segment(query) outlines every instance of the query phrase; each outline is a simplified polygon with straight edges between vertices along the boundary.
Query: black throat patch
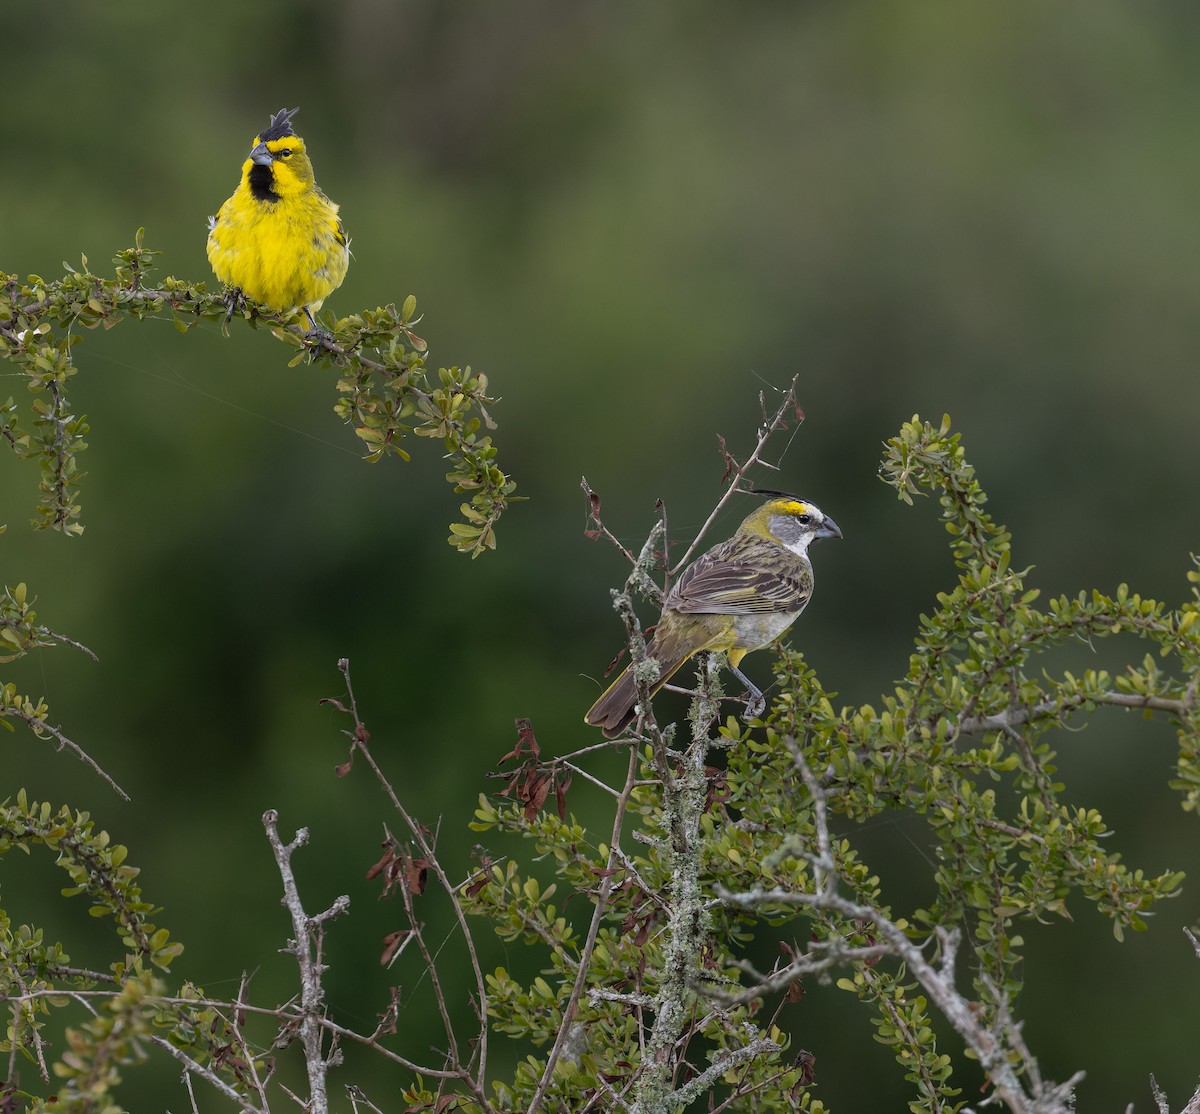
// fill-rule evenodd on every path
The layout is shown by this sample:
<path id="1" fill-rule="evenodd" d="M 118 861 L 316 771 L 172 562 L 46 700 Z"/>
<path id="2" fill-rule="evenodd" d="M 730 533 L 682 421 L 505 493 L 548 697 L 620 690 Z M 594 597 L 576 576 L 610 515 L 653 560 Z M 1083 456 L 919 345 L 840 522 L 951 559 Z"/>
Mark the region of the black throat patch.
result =
<path id="1" fill-rule="evenodd" d="M 267 202 L 276 202 L 280 199 L 274 188 L 274 178 L 272 165 L 256 164 L 251 165 L 249 176 L 249 184 L 251 193 L 256 200 Z"/>

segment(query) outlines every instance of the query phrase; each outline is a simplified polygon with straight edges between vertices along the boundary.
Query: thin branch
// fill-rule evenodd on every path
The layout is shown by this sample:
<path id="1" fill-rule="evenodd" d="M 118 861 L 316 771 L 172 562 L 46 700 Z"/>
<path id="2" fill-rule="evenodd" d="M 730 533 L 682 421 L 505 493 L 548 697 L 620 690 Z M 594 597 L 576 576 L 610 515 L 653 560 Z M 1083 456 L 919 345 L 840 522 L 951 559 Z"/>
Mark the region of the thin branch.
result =
<path id="1" fill-rule="evenodd" d="M 586 982 L 600 927 L 615 886 L 615 873 L 619 866 L 619 847 L 627 806 L 635 786 L 638 761 L 637 747 L 630 747 L 625 787 L 617 801 L 609 844 L 609 854 L 605 872 L 600 883 L 587 936 L 580 954 L 577 974 L 559 1026 L 558 1032 L 534 1096 L 527 1110 L 527 1114 L 536 1114 L 545 1098 L 569 1032 L 574 1021 Z"/>
<path id="2" fill-rule="evenodd" d="M 837 876 L 835 872 L 835 864 L 831 851 L 826 805 L 827 793 L 821 787 L 811 770 L 795 737 L 789 734 L 783 740 L 804 783 L 809 792 L 814 812 L 814 823 L 817 839 L 817 854 L 808 858 L 813 871 L 814 888 L 819 893 L 833 893 L 836 888 Z"/>
<path id="3" fill-rule="evenodd" d="M 17 718 L 26 724 L 35 736 L 42 737 L 47 734 L 53 737 L 58 743 L 58 749 L 66 748 L 103 779 L 124 801 L 129 801 L 130 797 L 112 777 L 80 746 L 69 738 L 57 727 L 19 708 L 10 706 L 0 709 L 0 716 Z"/>
<path id="4" fill-rule="evenodd" d="M 559 758 L 545 763 L 546 768 L 552 768 L 559 766 L 568 770 L 595 786 L 602 791 L 615 798 L 619 798 L 621 792 L 614 788 L 581 767 L 569 761 Z"/>
<path id="5" fill-rule="evenodd" d="M 600 498 L 584 476 L 581 480 L 580 485 L 588 501 L 588 516 L 595 526 L 594 531 L 587 531 L 588 536 L 602 536 L 621 552 L 631 564 L 635 563 L 635 559 L 629 549 L 623 545 L 601 520 L 599 513 L 601 502 Z"/>
<path id="6" fill-rule="evenodd" d="M 157 1047 L 171 1056 L 183 1065 L 185 1078 L 194 1075 L 202 1079 L 224 1096 L 248 1114 L 264 1114 L 268 1109 L 265 1102 L 261 1105 L 253 1104 L 241 1096 L 238 1091 L 209 1068 L 199 1063 L 161 1036 L 151 1035 L 150 1040 Z M 192 1105 L 195 1110 L 195 1101 L 192 1095 Z M 189 1095 L 192 1087 L 188 1083 Z"/>
<path id="7" fill-rule="evenodd" d="M 732 965 L 754 979 L 753 984 L 736 993 L 726 991 L 709 983 L 695 983 L 695 989 L 728 1009 L 747 1004 L 767 994 L 787 989 L 799 979 L 847 964 L 871 964 L 892 953 L 891 945 L 879 944 L 860 947 L 845 946 L 839 941 L 813 941 L 806 952 L 782 967 L 769 973 L 760 972 L 748 960 L 735 960 Z"/>
<path id="8" fill-rule="evenodd" d="M 932 965 L 916 942 L 881 909 L 844 898 L 837 891 L 837 875 L 829 856 L 828 816 L 822 802 L 827 793 L 811 772 L 795 739 L 786 744 L 813 800 L 813 815 L 818 853 L 810 857 L 814 870 L 814 892 L 804 892 L 778 887 L 767 889 L 760 886 L 738 894 L 718 885 L 715 896 L 731 907 L 751 909 L 773 904 L 797 906 L 836 913 L 852 922 L 872 926 L 872 935 L 882 938 L 893 956 L 900 959 L 925 992 L 926 996 L 964 1040 L 995 1089 L 987 1101 L 1005 1102 L 1015 1114 L 1062 1114 L 1072 1108 L 1073 1089 L 1084 1075 L 1078 1072 L 1064 1084 L 1045 1084 L 1001 993 L 985 976 L 981 980 L 995 1006 L 995 1028 L 984 1027 L 977 1004 L 967 1000 L 954 985 L 953 956 L 957 948 L 957 937 L 940 929 L 935 933 L 944 956 L 940 968 Z M 818 860 L 828 875 L 822 876 L 817 867 Z M 1010 1052 L 1016 1052 L 1017 1064 L 1010 1061 Z M 1022 1074 L 1029 1085 L 1028 1092 L 1022 1081 Z"/>
<path id="9" fill-rule="evenodd" d="M 290 913 L 295 937 L 291 947 L 287 949 L 297 959 L 301 980 L 301 1020 L 299 1033 L 303 1048 L 310 1093 L 306 1110 L 311 1114 L 329 1114 L 326 1076 L 328 1064 L 323 1047 L 322 1025 L 324 993 L 321 980 L 326 969 L 320 958 L 325 922 L 345 912 L 349 906 L 349 897 L 341 896 L 324 912 L 311 917 L 304 911 L 291 865 L 292 854 L 308 841 L 308 830 L 301 827 L 290 844 L 285 845 L 279 836 L 277 811 L 271 809 L 264 813 L 262 821 L 279 870 L 284 890 L 282 902 Z"/>
<path id="10" fill-rule="evenodd" d="M 1057 718 L 1065 712 L 1075 711 L 1084 701 L 1133 709 L 1145 709 L 1163 711 L 1180 716 L 1186 715 L 1193 707 L 1193 699 L 1177 699 L 1148 694 L 1138 694 L 1110 691 L 1101 694 L 1073 697 L 1065 701 L 1047 701 L 1031 706 L 1012 706 L 992 715 L 965 718 L 955 726 L 959 734 L 972 734 L 993 731 L 1004 731 L 1026 723 L 1048 718 Z"/>
<path id="11" fill-rule="evenodd" d="M 782 1050 L 777 1042 L 764 1038 L 756 1038 L 745 1045 L 725 1052 L 718 1056 L 708 1068 L 691 1079 L 688 1083 L 664 1096 L 662 1109 L 682 1109 L 708 1091 L 730 1070 L 763 1054 L 774 1054 Z M 641 1107 L 635 1107 L 639 1112 Z"/>
<path id="12" fill-rule="evenodd" d="M 593 1003 L 601 1001 L 605 1001 L 627 1006 L 639 1006 L 645 1008 L 653 1008 L 654 1000 L 652 995 L 641 993 L 628 993 L 612 991 L 597 987 L 588 988 L 587 994 L 589 1001 Z"/>
<path id="13" fill-rule="evenodd" d="M 22 1037 L 22 1030 L 24 1026 L 23 1007 L 25 1002 L 33 1000 L 28 988 L 14 964 L 6 964 L 8 974 L 15 979 L 23 992 L 21 996 L 10 999 L 12 1010 L 9 1067 L 7 1077 L 10 1081 L 16 1079 L 16 1059 L 18 1050 L 25 1047 Z M 43 1082 L 49 1083 L 50 1077 L 44 1054 L 44 1044 L 40 1030 L 35 1023 L 28 1027 L 34 1050 L 34 1057 L 38 1065 L 39 1075 Z"/>
<path id="14" fill-rule="evenodd" d="M 477 1037 L 474 1043 L 474 1054 L 479 1059 L 473 1075 L 462 1064 L 456 1064 L 457 1075 L 470 1089 L 475 1098 L 485 1110 L 493 1109 L 484 1089 L 487 1075 L 488 1041 L 489 1033 L 486 983 L 475 945 L 474 939 L 459 897 L 459 887 L 448 877 L 427 837 L 425 830 L 411 815 L 400 800 L 390 782 L 376 762 L 367 744 L 370 734 L 360 716 L 353 690 L 348 659 L 338 660 L 338 667 L 345 679 L 349 712 L 355 723 L 353 732 L 348 732 L 355 749 L 368 764 L 394 809 L 398 812 L 431 871 L 448 897 L 457 923 L 462 934 L 476 985 L 475 1009 L 479 1025 Z"/>
<path id="15" fill-rule="evenodd" d="M 741 490 L 741 483 L 751 467 L 758 462 L 771 436 L 787 424 L 788 420 L 802 419 L 797 405 L 796 392 L 799 376 L 795 375 L 787 389 L 779 406 L 773 415 L 768 417 L 765 412 L 765 402 L 760 394 L 764 409 L 764 420 L 759 430 L 757 443 L 745 462 L 739 465 L 729 479 L 728 486 L 696 536 L 683 555 L 669 571 L 669 579 L 673 579 L 689 562 L 703 539 L 731 497 Z"/>
<path id="16" fill-rule="evenodd" d="M 413 895 L 407 869 L 401 869 L 398 875 L 402 900 L 411 928 L 411 938 L 415 939 L 422 958 L 424 970 L 430 981 L 447 1043 L 447 1059 L 457 1068 L 461 1063 L 457 1039 L 446 996 L 442 986 L 435 958 L 428 946 L 424 932 L 424 927 L 417 917 L 413 901 Z"/>

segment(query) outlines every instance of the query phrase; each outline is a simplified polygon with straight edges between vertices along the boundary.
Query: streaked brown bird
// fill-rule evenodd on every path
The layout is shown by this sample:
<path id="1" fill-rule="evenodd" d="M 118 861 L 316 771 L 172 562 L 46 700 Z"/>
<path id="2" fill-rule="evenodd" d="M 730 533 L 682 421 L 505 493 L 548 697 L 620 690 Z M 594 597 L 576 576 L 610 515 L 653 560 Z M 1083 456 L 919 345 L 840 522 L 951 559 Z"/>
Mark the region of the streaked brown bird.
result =
<path id="1" fill-rule="evenodd" d="M 838 525 L 813 504 L 794 495 L 770 491 L 756 491 L 772 498 L 746 517 L 732 537 L 710 549 L 688 566 L 667 594 L 661 616 L 645 654 L 656 663 L 656 676 L 649 688 L 652 696 L 693 656 L 702 651 L 725 651 L 729 669 L 748 690 L 747 719 L 760 715 L 766 703 L 763 694 L 738 668 L 744 656 L 775 641 L 790 627 L 810 600 L 814 581 L 807 550 L 815 539 L 843 537 Z M 632 666 L 626 668 L 589 710 L 584 720 L 611 738 L 619 737 L 641 712 Z"/>

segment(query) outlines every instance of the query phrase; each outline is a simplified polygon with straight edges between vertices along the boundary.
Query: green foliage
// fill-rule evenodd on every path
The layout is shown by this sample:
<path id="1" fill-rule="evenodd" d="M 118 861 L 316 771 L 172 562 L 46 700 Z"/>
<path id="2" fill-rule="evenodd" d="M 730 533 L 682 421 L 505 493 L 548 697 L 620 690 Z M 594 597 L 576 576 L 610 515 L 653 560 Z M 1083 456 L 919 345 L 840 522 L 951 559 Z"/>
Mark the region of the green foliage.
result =
<path id="1" fill-rule="evenodd" d="M 166 929 L 157 929 L 149 919 L 156 911 L 142 899 L 136 880 L 138 870 L 126 864 L 127 848 L 111 842 L 107 832 L 96 830 L 87 812 L 72 812 L 66 805 L 55 811 L 48 802 L 29 802 L 22 789 L 14 800 L 0 804 L 0 855 L 16 849 L 29 853 L 34 847 L 43 847 L 55 856 L 55 864 L 67 873 L 71 883 L 61 891 L 64 897 L 87 896 L 90 914 L 98 918 L 113 917 L 117 939 L 126 954 L 111 963 L 111 976 L 119 980 L 145 962 L 166 970 L 183 946 L 171 942 Z"/>
<path id="2" fill-rule="evenodd" d="M 85 897 L 91 917 L 113 924 L 115 948 L 106 972 L 75 967 L 63 942 L 47 940 L 42 929 L 25 924 L 14 925 L 5 909 L 0 909 L 0 997 L 12 1012 L 0 1054 L 23 1060 L 46 1081 L 55 1076 L 54 1098 L 48 1099 L 20 1087 L 15 1072 L 0 1089 L 0 1110 L 19 1099 L 28 1100 L 27 1110 L 121 1114 L 115 1093 L 125 1069 L 145 1061 L 150 1043 L 179 1050 L 184 1061 L 204 1067 L 233 1087 L 250 1088 L 255 1070 L 247 1061 L 245 1043 L 199 989 L 187 983 L 177 997 L 166 997 L 163 981 L 152 972 L 169 970 L 184 948 L 151 920 L 158 911 L 143 898 L 124 846 L 112 843 L 87 814 L 28 800 L 23 790 L 0 806 L 0 856 L 16 849 L 28 854 L 44 849 L 69 878 L 61 893 L 64 898 Z M 65 1024 L 65 1046 L 53 1063 L 49 1054 Z M 84 1007 L 81 1023 L 69 1022 Z"/>
<path id="3" fill-rule="evenodd" d="M 37 623 L 37 616 L 29 600 L 27 586 L 23 583 L 0 589 L 0 662 L 8 663 L 23 657 L 32 649 L 65 643 L 89 653 L 86 648 Z M 11 731 L 13 718 L 23 722 L 37 738 L 53 737 L 61 747 L 70 748 L 95 769 L 123 796 L 123 791 L 79 748 L 48 721 L 49 709 L 44 699 L 34 699 L 12 682 L 0 682 L 0 725 Z"/>
<path id="4" fill-rule="evenodd" d="M 1053 731 L 1109 708 L 1171 717 L 1179 743 L 1176 788 L 1186 811 L 1197 811 L 1200 570 L 1190 570 L 1191 598 L 1175 609 L 1120 587 L 1112 597 L 1090 590 L 1037 607 L 1038 593 L 1012 565 L 1011 537 L 985 510 L 986 498 L 950 427 L 913 421 L 885 446 L 883 477 L 909 503 L 917 493 L 937 495 L 959 572 L 919 624 L 906 675 L 875 704 L 839 707 L 799 652 L 783 650 L 777 661 L 778 693 L 760 721 L 717 720 L 714 660 L 700 661 L 689 732 L 646 721 L 645 734 L 610 744 L 629 753 L 625 785 L 605 787 L 615 803 L 611 836 L 597 838 L 567 807 L 572 781 L 594 749 L 544 760 L 528 721 L 522 721 L 502 794 L 479 799 L 472 830 L 522 841 L 534 854 L 482 860 L 466 883 L 451 883 L 419 825 L 403 814 L 421 854 L 390 851 L 375 869 L 403 899 L 411 927 L 389 937 L 389 958 L 414 939 L 419 978 L 441 987 L 418 911 L 428 876 L 507 947 L 507 964 L 478 975 L 477 1036 L 458 1041 L 450 1003 L 436 990 L 447 1045 L 442 1062 L 420 1066 L 383 1046 L 394 1014 L 385 1013 L 375 1034 L 355 1036 L 319 1011 L 260 1010 L 278 1021 L 277 1046 L 314 1023 L 372 1046 L 409 1071 L 404 1097 L 409 1111 L 600 1110 L 622 1104 L 650 1114 L 673 1114 L 701 1101 L 735 1111 L 827 1111 L 815 1088 L 819 1070 L 838 1072 L 854 1055 L 793 1047 L 785 1017 L 815 980 L 851 994 L 870 1011 L 875 1039 L 890 1049 L 911 1089 L 911 1112 L 961 1110 L 958 1055 L 943 1040 L 949 1025 L 1009 1109 L 1069 1110 L 1072 1081 L 1050 1085 L 1037 1070 L 1014 1015 L 1022 984 L 1023 925 L 1066 919 L 1089 905 L 1111 922 L 1115 935 L 1147 929 L 1157 903 L 1180 892 L 1182 873 L 1131 868 L 1106 846 L 1111 833 L 1097 810 L 1068 802 L 1050 743 Z M 169 966 L 180 948 L 152 924 L 124 854 L 84 815 L 27 802 L 23 793 L 0 810 L 0 849 L 47 847 L 70 878 L 65 896 L 86 895 L 96 916 L 113 918 L 123 953 L 104 974 L 79 971 L 36 929 L 0 920 L 6 963 L 0 988 L 14 1009 L 7 1047 L 44 1066 L 43 1030 L 53 1012 L 94 993 L 95 1009 L 74 1029 L 54 1070 L 62 1082 L 59 1102 L 31 1108 L 115 1111 L 120 1074 L 156 1045 L 246 1109 L 265 1109 L 270 1065 L 240 1033 L 243 1003 L 214 1003 L 193 986 L 168 999 L 149 968 Z M 923 818 L 928 830 L 931 899 L 896 910 L 858 841 L 861 824 L 898 810 Z M 1053 673 L 1041 661 L 1048 650 L 1117 634 L 1149 644 L 1116 679 L 1101 670 Z M 0 628 L 13 656 L 58 637 L 36 625 L 22 585 L 0 600 Z M 488 1035 L 517 1043 L 517 1066 L 503 1077 L 486 1070 Z M 351 741 L 378 775 L 352 696 L 335 706 L 354 717 Z M 767 938 L 783 955 L 770 971 L 758 971 L 751 957 Z M 336 905 L 307 924 L 318 942 Z M 478 955 L 465 919 L 459 921 L 474 967 Z"/>
<path id="5" fill-rule="evenodd" d="M 35 524 L 73 535 L 81 534 L 78 456 L 86 447 L 87 421 L 73 412 L 67 388 L 76 370 L 72 349 L 82 339 L 78 329 L 110 328 L 128 318 L 139 319 L 169 311 L 177 328 L 184 334 L 200 322 L 220 324 L 224 332 L 235 313 L 254 327 L 264 322 L 279 340 L 298 351 L 290 363 L 308 362 L 338 371 L 336 414 L 353 427 L 369 462 L 393 455 L 409 459 L 403 442 L 407 434 L 440 441 L 451 467 L 446 478 L 456 493 L 470 495 L 460 508 L 465 521 L 451 525 L 450 545 L 474 557 L 496 545 L 495 524 L 514 497 L 515 483 L 498 467 L 492 438 L 487 377 L 468 368 L 441 368 L 432 382 L 425 365 L 428 344 L 414 331 L 416 302 L 410 294 L 399 311 L 393 304 L 324 323 L 317 331 L 305 331 L 303 314 L 274 315 L 233 294 L 208 293 L 204 285 L 167 276 L 158 287 L 146 284 L 157 253 L 144 247 L 140 228 L 132 248 L 116 252 L 113 278 L 92 273 L 84 256 L 80 270 L 65 263 L 64 277 L 50 282 L 32 274 L 24 282 L 0 272 L 0 357 L 10 360 L 25 377 L 33 399 L 24 418 L 12 397 L 0 409 L 0 436 L 19 458 L 38 460 L 41 474 Z"/>
<path id="6" fill-rule="evenodd" d="M 797 651 L 783 651 L 778 662 L 779 695 L 763 720 L 749 726 L 729 717 L 713 741 L 726 750 L 725 769 L 707 769 L 707 791 L 697 825 L 700 901 L 689 906 L 677 889 L 680 870 L 662 769 L 647 746 L 630 804 L 639 818 L 634 854 L 621 852 L 614 872 L 609 847 L 591 842 L 575 820 L 481 799 L 474 829 L 517 833 L 533 841 L 538 860 L 553 862 L 556 882 L 595 899 L 599 879 L 612 875 L 611 895 L 577 1012 L 587 1038 L 567 1070 L 557 1069 L 547 1097 L 550 1108 L 578 1109 L 608 1088 L 620 1093 L 646 1067 L 637 1050 L 648 1008 L 660 1003 L 681 908 L 691 908 L 703 946 L 690 958 L 676 1087 L 730 1049 L 758 1045 L 760 1052 L 714 1082 L 715 1098 L 739 1110 L 819 1107 L 789 1056 L 774 1012 L 801 997 L 800 973 L 843 971 L 836 982 L 873 1010 L 876 1039 L 891 1047 L 913 1089 L 911 1111 L 958 1110 L 953 1057 L 940 1046 L 928 984 L 953 1003 L 953 954 L 965 941 L 971 974 L 971 1003 L 954 1027 L 987 1035 L 969 1048 L 1001 1090 L 1027 1069 L 1010 1012 L 1021 988 L 1022 923 L 1069 917 L 1072 904 L 1090 905 L 1111 921 L 1115 935 L 1146 929 L 1157 903 L 1180 892 L 1181 873 L 1133 869 L 1105 845 L 1111 833 L 1096 809 L 1067 804 L 1049 740 L 1052 730 L 1109 706 L 1170 716 L 1180 741 L 1176 787 L 1188 812 L 1200 805 L 1197 781 L 1200 573 L 1189 572 L 1193 597 L 1176 610 L 1120 587 L 1114 596 L 1090 590 L 1037 607 L 1038 593 L 1011 564 L 1011 536 L 985 511 L 986 498 L 947 420 L 936 427 L 915 419 L 885 446 L 882 476 L 906 502 L 926 492 L 937 496 L 960 576 L 920 623 L 906 678 L 876 705 L 839 708 Z M 531 1067 L 503 1089 L 505 1108 L 528 1105 L 546 1062 L 536 1053 L 565 1021 L 559 1006 L 583 956 L 581 937 L 562 922 L 532 873 L 511 860 L 470 891 L 470 909 L 491 921 L 503 939 L 549 950 L 542 976 L 522 987 L 505 971 L 494 976 L 498 1029 L 533 1046 Z M 881 898 L 881 882 L 856 849 L 856 825 L 897 809 L 924 817 L 932 844 L 934 899 L 899 916 Z M 1098 669 L 1052 676 L 1038 660 L 1053 647 L 1122 634 L 1147 642 L 1158 652 L 1135 659 L 1116 680 Z M 755 974 L 742 953 L 765 926 L 777 933 L 794 966 Z M 670 768 L 679 774 L 697 742 L 670 752 Z M 912 960 L 930 965 L 915 978 Z"/>
<path id="7" fill-rule="evenodd" d="M 24 656 L 31 648 L 55 645 L 55 638 L 48 629 L 36 625 L 36 614 L 29 605 L 27 585 L 20 583 L 13 588 L 5 587 L 0 598 L 0 662 L 8 663 Z M 32 699 L 19 691 L 16 685 L 11 682 L 0 686 L 0 724 L 10 731 L 14 728 L 9 719 L 16 717 L 29 725 L 39 734 L 48 712 L 45 701 Z"/>
<path id="8" fill-rule="evenodd" d="M 41 847 L 51 853 L 70 881 L 61 891 L 64 898 L 84 896 L 92 916 L 113 923 L 117 949 L 106 973 L 74 968 L 63 944 L 46 940 L 40 928 L 13 924 L 6 911 L 0 909 L 0 952 L 6 959 L 0 971 L 0 997 L 11 1004 L 12 1020 L 0 1052 L 16 1053 L 45 1070 L 44 1033 L 52 1014 L 89 999 L 97 987 L 120 987 L 119 993 L 102 996 L 99 1011 L 68 1038 L 69 1049 L 53 1069 L 64 1082 L 56 1109 L 117 1110 L 115 1106 L 100 1100 L 118 1080 L 117 1066 L 138 1059 L 134 1003 L 150 988 L 150 968 L 167 969 L 183 949 L 150 920 L 156 910 L 143 899 L 136 881 L 138 870 L 126 863 L 127 848 L 111 842 L 107 832 L 96 830 L 88 814 L 28 800 L 22 789 L 14 800 L 0 804 L 0 855 L 17 849 L 28 854 Z"/>

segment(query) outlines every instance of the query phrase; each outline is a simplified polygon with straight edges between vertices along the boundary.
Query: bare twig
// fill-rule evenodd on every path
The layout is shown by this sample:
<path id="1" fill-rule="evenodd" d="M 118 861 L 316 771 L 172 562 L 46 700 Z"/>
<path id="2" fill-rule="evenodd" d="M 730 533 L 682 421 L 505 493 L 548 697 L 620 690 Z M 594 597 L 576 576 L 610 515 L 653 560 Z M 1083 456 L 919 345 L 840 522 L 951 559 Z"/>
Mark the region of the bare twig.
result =
<path id="1" fill-rule="evenodd" d="M 415 940 L 422 957 L 423 969 L 430 982 L 447 1044 L 447 1058 L 450 1064 L 456 1066 L 462 1064 L 453 1022 L 450 1015 L 449 1005 L 440 978 L 436 961 L 426 941 L 423 923 L 419 920 L 413 902 L 413 890 L 407 870 L 402 869 L 398 874 L 401 896 L 411 929 L 411 938 Z"/>
<path id="2" fill-rule="evenodd" d="M 322 1019 L 324 1015 L 322 977 L 326 969 L 322 961 L 324 922 L 345 913 L 349 906 L 349 897 L 341 896 L 324 912 L 311 916 L 304 911 L 291 865 L 292 854 L 308 841 L 308 830 L 301 827 L 290 844 L 283 844 L 278 831 L 278 814 L 272 809 L 263 814 L 263 824 L 279 870 L 284 890 L 282 902 L 290 913 L 295 937 L 287 951 L 296 956 L 301 978 L 301 1017 L 299 1033 L 303 1048 L 310 1091 L 306 1109 L 311 1114 L 327 1114 L 329 1108 L 326 1077 L 329 1064 L 324 1051 Z"/>
<path id="3" fill-rule="evenodd" d="M 0 709 L 0 716 L 17 718 L 26 724 L 35 736 L 42 737 L 48 734 L 58 741 L 58 749 L 68 749 L 97 774 L 125 801 L 129 801 L 130 797 L 112 777 L 79 745 L 66 736 L 59 728 L 20 708 L 10 706 Z"/>
<path id="4" fill-rule="evenodd" d="M 746 1044 L 722 1053 L 709 1067 L 691 1079 L 688 1083 L 664 1096 L 662 1109 L 682 1109 L 712 1088 L 727 1072 L 741 1064 L 747 1063 L 760 1055 L 778 1053 L 782 1048 L 777 1042 L 763 1038 L 755 1038 Z M 635 1111 L 641 1111 L 641 1106 L 634 1106 Z M 752 1033 L 754 1028 L 747 1026 Z"/>
<path id="5" fill-rule="evenodd" d="M 1111 691 L 1095 695 L 1073 697 L 1066 701 L 1045 701 L 1032 706 L 1012 706 L 992 715 L 967 717 L 955 725 L 959 734 L 973 734 L 991 731 L 1007 731 L 1022 724 L 1048 718 L 1056 718 L 1067 712 L 1076 711 L 1085 701 L 1133 709 L 1144 709 L 1163 711 L 1182 716 L 1192 709 L 1194 698 L 1175 699 L 1149 694 L 1139 694 Z"/>
<path id="6" fill-rule="evenodd" d="M 1016 1114 L 1066 1114 L 1073 1106 L 1072 1092 L 1084 1074 L 1078 1072 L 1063 1084 L 1044 1083 L 1033 1058 L 1008 1010 L 1002 994 L 984 978 L 983 982 L 995 1007 L 995 1025 L 987 1028 L 975 1004 L 966 999 L 955 986 L 952 957 L 958 944 L 954 935 L 943 930 L 937 933 L 944 960 L 937 968 L 926 958 L 922 948 L 881 909 L 847 899 L 837 893 L 832 861 L 821 865 L 830 872 L 819 883 L 816 863 L 828 855 L 829 836 L 826 810 L 816 804 L 827 792 L 814 777 L 794 742 L 788 747 L 813 799 L 818 854 L 809 857 L 814 866 L 814 892 L 759 887 L 738 894 L 718 885 L 716 897 L 732 907 L 751 908 L 774 904 L 799 906 L 836 913 L 850 921 L 872 926 L 872 935 L 881 937 L 891 954 L 901 960 L 933 1004 L 965 1041 L 995 1088 L 988 1101 L 1004 1102 Z M 1010 1053 L 1016 1053 L 1017 1065 L 1010 1060 Z"/>
<path id="7" fill-rule="evenodd" d="M 21 996 L 10 999 L 12 1014 L 9 1065 L 7 1077 L 9 1081 L 16 1079 L 17 1052 L 25 1047 L 22 1037 L 25 1026 L 24 1006 L 34 999 L 15 965 L 8 964 L 7 974 L 20 985 L 22 992 Z M 50 1077 L 44 1054 L 44 1044 L 39 1027 L 32 1023 L 27 1030 L 34 1049 L 34 1057 L 38 1065 L 39 1076 L 45 1082 L 49 1082 Z"/>
<path id="8" fill-rule="evenodd" d="M 183 1065 L 185 1082 L 190 1095 L 193 1109 L 197 1109 L 189 1078 L 195 1076 L 202 1079 L 247 1114 L 264 1114 L 269 1109 L 264 1100 L 261 1105 L 249 1102 L 234 1088 L 209 1067 L 201 1064 L 161 1036 L 153 1035 L 149 1038 L 154 1045 L 171 1056 Z"/>
<path id="9" fill-rule="evenodd" d="M 457 1078 L 468 1088 L 483 1110 L 491 1111 L 493 1107 L 486 1091 L 489 1028 L 487 1006 L 487 987 L 471 930 L 459 896 L 459 887 L 447 875 L 423 826 L 410 814 L 397 795 L 392 785 L 375 760 L 367 744 L 370 734 L 360 716 L 353 690 L 348 659 L 338 660 L 338 667 L 345 679 L 348 707 L 342 708 L 353 717 L 354 729 L 346 733 L 351 739 L 356 752 L 367 762 L 380 786 L 403 821 L 427 866 L 449 899 L 466 948 L 476 987 L 474 1006 L 478 1022 L 478 1032 L 472 1043 L 472 1060 L 468 1063 L 461 1063 L 456 1056 L 450 1073 L 428 1072 L 423 1068 L 417 1070 L 447 1078 Z M 438 993 L 439 1007 L 447 1018 L 446 1004 Z M 437 973 L 431 965 L 428 970 L 432 979 Z"/>
<path id="10" fill-rule="evenodd" d="M 799 377 L 797 374 L 792 380 L 774 414 L 767 416 L 765 400 L 760 394 L 764 415 L 763 423 L 759 428 L 757 442 L 747 459 L 735 468 L 728 480 L 727 489 L 718 501 L 698 533 L 683 555 L 669 571 L 669 579 L 676 577 L 688 563 L 728 501 L 735 493 L 741 491 L 741 482 L 754 464 L 758 463 L 771 436 L 786 425 L 789 420 L 802 420 L 797 404 L 796 391 Z"/>
<path id="11" fill-rule="evenodd" d="M 750 961 L 736 960 L 733 965 L 751 978 L 753 984 L 737 992 L 730 992 L 708 983 L 695 983 L 696 990 L 727 1008 L 748 1004 L 767 994 L 786 989 L 800 979 L 848 964 L 873 964 L 893 951 L 887 943 L 858 947 L 843 944 L 839 941 L 812 941 L 806 951 L 784 966 L 767 973 L 759 971 Z"/>
<path id="12" fill-rule="evenodd" d="M 347 1096 L 350 1100 L 354 1110 L 355 1114 L 358 1114 L 360 1104 L 366 1109 L 374 1114 L 385 1114 L 382 1110 L 367 1099 L 363 1091 L 358 1086 L 349 1086 L 347 1089 Z"/>
<path id="13" fill-rule="evenodd" d="M 588 516 L 596 529 L 586 532 L 589 537 L 603 537 L 616 547 L 632 565 L 635 561 L 633 555 L 602 522 L 599 514 L 601 502 L 599 495 L 593 489 L 585 477 L 581 477 L 580 485 L 588 501 Z"/>
<path id="14" fill-rule="evenodd" d="M 813 808 L 817 842 L 817 853 L 809 858 L 813 872 L 814 888 L 819 893 L 835 893 L 837 883 L 836 866 L 830 850 L 830 839 L 826 807 L 826 794 L 813 774 L 795 737 L 789 734 L 783 740 L 804 783 L 809 792 Z"/>

